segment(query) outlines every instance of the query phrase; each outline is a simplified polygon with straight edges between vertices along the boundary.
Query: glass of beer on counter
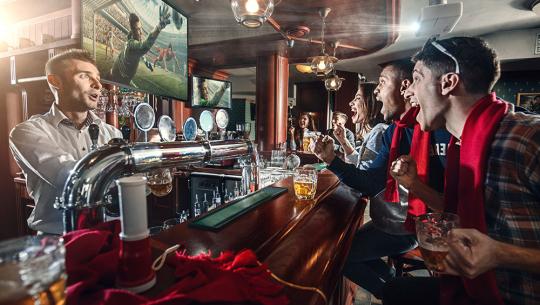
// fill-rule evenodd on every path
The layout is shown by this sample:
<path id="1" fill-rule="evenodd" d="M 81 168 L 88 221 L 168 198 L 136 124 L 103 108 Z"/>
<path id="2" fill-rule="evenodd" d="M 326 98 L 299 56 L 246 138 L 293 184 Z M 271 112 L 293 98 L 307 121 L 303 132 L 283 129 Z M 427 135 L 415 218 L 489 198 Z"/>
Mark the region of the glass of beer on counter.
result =
<path id="1" fill-rule="evenodd" d="M 448 235 L 451 230 L 459 227 L 459 216 L 451 213 L 428 213 L 420 216 L 416 219 L 416 231 L 420 249 L 426 265 L 432 272 L 444 272 L 444 260 L 449 251 L 448 240 Z"/>
<path id="2" fill-rule="evenodd" d="M 147 184 L 151 191 L 151 193 L 158 197 L 162 197 L 168 195 L 172 190 L 173 186 L 172 181 L 172 177 L 170 169 L 166 168 L 162 168 L 153 170 L 147 173 Z"/>
<path id="3" fill-rule="evenodd" d="M 65 300 L 66 275 L 65 270 L 65 250 L 62 238 L 57 236 L 26 236 L 20 238 L 7 240 L 0 243 L 0 304 L 30 304 L 53 305 L 64 304 Z"/>
<path id="4" fill-rule="evenodd" d="M 303 200 L 309 200 L 314 199 L 316 193 L 317 185 L 317 171 L 312 167 L 306 166 L 304 167 L 295 169 L 293 176 L 293 181 L 295 194 L 298 199 Z"/>

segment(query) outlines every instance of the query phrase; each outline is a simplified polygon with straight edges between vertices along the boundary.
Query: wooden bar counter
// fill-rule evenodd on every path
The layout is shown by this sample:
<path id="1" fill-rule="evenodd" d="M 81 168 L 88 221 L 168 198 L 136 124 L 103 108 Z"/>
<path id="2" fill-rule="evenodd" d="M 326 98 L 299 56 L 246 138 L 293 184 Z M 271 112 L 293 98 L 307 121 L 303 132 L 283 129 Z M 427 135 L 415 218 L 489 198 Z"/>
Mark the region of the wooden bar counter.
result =
<path id="1" fill-rule="evenodd" d="M 217 232 L 207 231 L 189 227 L 186 222 L 152 237 L 151 243 L 156 255 L 172 245 L 177 244 L 185 246 L 189 255 L 196 255 L 202 252 L 211 251 L 214 256 L 225 250 L 237 252 L 243 249 L 252 249 L 256 253 L 259 260 L 267 264 L 272 272 L 285 281 L 299 285 L 317 288 L 325 294 L 329 301 L 341 279 L 341 271 L 355 232 L 361 222 L 366 204 L 366 200 L 361 198 L 360 194 L 341 184 L 335 175 L 328 171 L 324 171 L 319 174 L 316 197 L 313 201 L 299 201 L 295 199 L 292 178 L 285 179 L 273 185 L 288 188 L 288 192 L 260 205 L 253 210 L 243 215 Z M 292 304 L 324 304 L 322 297 L 315 292 L 286 287 L 285 291 Z M 164 267 L 158 274 L 158 283 L 147 295 L 153 295 L 158 293 L 174 281 L 172 268 Z"/>

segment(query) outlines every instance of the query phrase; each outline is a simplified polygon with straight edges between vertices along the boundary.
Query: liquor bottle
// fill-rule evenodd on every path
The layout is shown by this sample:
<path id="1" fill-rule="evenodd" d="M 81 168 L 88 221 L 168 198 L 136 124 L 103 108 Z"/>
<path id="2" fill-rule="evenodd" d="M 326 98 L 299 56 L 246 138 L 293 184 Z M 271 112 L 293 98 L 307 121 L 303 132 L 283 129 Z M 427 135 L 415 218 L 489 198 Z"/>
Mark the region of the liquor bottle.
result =
<path id="1" fill-rule="evenodd" d="M 221 205 L 221 194 L 219 193 L 219 189 L 216 185 L 216 207 Z"/>
<path id="2" fill-rule="evenodd" d="M 201 205 L 198 200 L 198 194 L 196 194 L 195 197 L 195 201 L 193 205 L 194 215 L 194 217 L 198 217 L 202 212 Z"/>
<path id="3" fill-rule="evenodd" d="M 206 192 L 205 194 L 204 192 L 204 196 L 203 199 L 204 197 L 202 204 L 201 203 L 202 212 L 205 213 L 208 211 L 209 203 L 207 200 Z"/>
<path id="4" fill-rule="evenodd" d="M 234 199 L 238 198 L 240 195 L 240 191 L 238 187 L 238 183 L 239 182 L 235 181 L 234 194 Z"/>

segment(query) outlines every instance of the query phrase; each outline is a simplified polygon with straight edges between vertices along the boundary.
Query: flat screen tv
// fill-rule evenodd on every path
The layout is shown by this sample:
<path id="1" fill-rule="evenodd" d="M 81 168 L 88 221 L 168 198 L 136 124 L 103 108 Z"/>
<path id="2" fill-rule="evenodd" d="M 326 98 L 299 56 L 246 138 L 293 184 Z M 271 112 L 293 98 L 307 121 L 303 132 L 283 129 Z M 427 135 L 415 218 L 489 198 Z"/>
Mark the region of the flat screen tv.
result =
<path id="1" fill-rule="evenodd" d="M 82 0 L 82 46 L 92 54 L 96 60 L 103 81 L 161 96 L 165 96 L 187 101 L 188 95 L 187 46 L 188 21 L 183 14 L 161 0 L 126 0 L 108 1 Z"/>
<path id="2" fill-rule="evenodd" d="M 232 93 L 231 83 L 228 81 L 217 80 L 198 76 L 193 76 L 191 79 L 191 103 L 192 107 L 200 107 L 223 108 L 231 108 Z"/>

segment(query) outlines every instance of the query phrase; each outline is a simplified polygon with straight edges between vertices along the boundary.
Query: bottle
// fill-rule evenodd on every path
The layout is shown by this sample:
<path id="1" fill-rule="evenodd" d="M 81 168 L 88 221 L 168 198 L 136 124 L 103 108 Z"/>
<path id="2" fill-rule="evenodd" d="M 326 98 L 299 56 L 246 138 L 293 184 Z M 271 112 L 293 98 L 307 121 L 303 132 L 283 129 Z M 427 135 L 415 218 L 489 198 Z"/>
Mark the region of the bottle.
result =
<path id="1" fill-rule="evenodd" d="M 205 192 L 204 194 L 203 201 L 201 205 L 202 212 L 204 213 L 208 211 L 209 203 L 207 200 L 207 197 Z"/>
<path id="2" fill-rule="evenodd" d="M 208 206 L 208 211 L 209 211 L 213 210 L 216 206 L 216 195 L 214 190 L 212 193 L 212 196 L 209 207 Z"/>
<path id="3" fill-rule="evenodd" d="M 224 198 L 224 203 L 226 203 L 230 201 L 230 199 L 227 189 L 225 189 Z"/>
<path id="4" fill-rule="evenodd" d="M 202 212 L 201 205 L 198 200 L 198 194 L 196 194 L 195 197 L 195 202 L 193 203 L 194 217 L 198 217 Z"/>
<path id="5" fill-rule="evenodd" d="M 216 185 L 216 207 L 221 205 L 221 194 L 219 193 L 219 189 Z"/>
<path id="6" fill-rule="evenodd" d="M 238 183 L 239 182 L 235 181 L 234 193 L 234 199 L 235 199 L 240 196 L 240 192 L 238 187 Z"/>

